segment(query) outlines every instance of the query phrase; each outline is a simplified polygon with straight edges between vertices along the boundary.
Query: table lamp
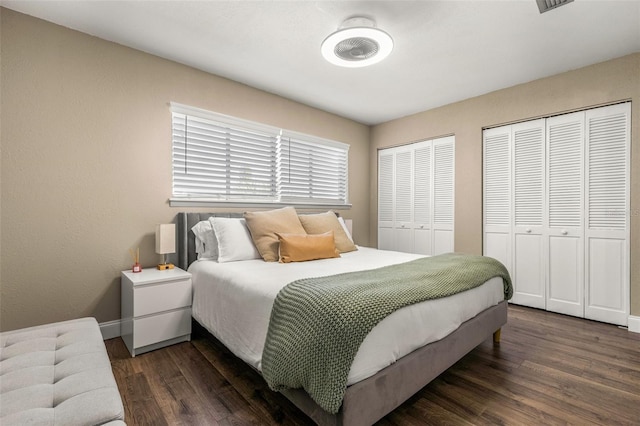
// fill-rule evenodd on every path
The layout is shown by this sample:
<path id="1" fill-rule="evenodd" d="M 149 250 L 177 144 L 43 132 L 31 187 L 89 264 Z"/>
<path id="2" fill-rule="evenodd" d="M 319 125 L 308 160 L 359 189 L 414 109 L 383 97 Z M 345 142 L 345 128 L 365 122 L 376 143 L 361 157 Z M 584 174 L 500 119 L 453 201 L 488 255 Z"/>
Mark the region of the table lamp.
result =
<path id="1" fill-rule="evenodd" d="M 170 263 L 167 263 L 166 255 L 170 253 L 175 253 L 175 224 L 158 224 L 156 227 L 155 237 L 156 243 L 155 249 L 156 253 L 161 254 L 163 262 L 156 267 L 160 270 L 174 269 L 174 265 Z"/>

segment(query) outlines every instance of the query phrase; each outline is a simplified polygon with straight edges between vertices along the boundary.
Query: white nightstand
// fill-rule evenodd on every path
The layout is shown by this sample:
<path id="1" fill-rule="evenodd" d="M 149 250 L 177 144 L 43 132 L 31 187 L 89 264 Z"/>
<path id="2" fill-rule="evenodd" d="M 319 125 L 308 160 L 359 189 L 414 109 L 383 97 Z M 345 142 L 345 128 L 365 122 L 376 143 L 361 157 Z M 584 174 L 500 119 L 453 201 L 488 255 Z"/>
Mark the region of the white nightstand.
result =
<path id="1" fill-rule="evenodd" d="M 184 341 L 189 341 L 191 336 L 191 317 L 192 291 L 191 274 L 177 267 L 169 270 L 145 269 L 141 272 L 121 271 L 121 336 L 132 356 Z"/>

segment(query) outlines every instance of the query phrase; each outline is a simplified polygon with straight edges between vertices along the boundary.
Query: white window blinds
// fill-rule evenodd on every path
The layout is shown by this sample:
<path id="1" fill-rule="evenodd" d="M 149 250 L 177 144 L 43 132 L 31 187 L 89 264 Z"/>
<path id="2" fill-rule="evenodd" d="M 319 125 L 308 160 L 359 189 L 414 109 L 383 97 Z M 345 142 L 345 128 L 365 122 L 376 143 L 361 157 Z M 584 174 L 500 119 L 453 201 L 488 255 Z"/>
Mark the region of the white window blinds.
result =
<path id="1" fill-rule="evenodd" d="M 218 199 L 275 199 L 276 195 L 275 181 L 276 171 L 276 138 L 264 132 L 245 130 L 178 113 L 173 113 L 173 196 L 178 197 L 196 196 Z"/>
<path id="2" fill-rule="evenodd" d="M 173 181 L 172 202 L 183 205 L 190 200 L 199 204 L 209 202 L 263 203 L 343 206 L 348 204 L 348 151 L 349 145 L 313 137 L 176 104 L 171 104 L 172 114 L 172 155 Z"/>
<path id="3" fill-rule="evenodd" d="M 321 143 L 305 140 L 301 137 L 285 133 L 279 140 L 278 149 L 279 171 L 277 184 L 280 200 L 285 201 L 319 203 L 347 203 L 347 175 L 348 151 L 343 144 L 335 144 Z"/>

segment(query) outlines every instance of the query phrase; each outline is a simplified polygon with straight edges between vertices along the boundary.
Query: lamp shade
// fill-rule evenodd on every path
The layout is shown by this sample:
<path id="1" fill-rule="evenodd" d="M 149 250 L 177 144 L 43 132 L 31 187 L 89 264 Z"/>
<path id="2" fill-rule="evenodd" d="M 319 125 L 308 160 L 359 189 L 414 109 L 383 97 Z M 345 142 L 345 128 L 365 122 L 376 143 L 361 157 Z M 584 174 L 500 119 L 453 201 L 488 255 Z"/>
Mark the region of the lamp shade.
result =
<path id="1" fill-rule="evenodd" d="M 157 254 L 164 254 L 175 253 L 175 224 L 160 224 L 156 226 L 155 238 L 156 242 L 155 250 Z"/>

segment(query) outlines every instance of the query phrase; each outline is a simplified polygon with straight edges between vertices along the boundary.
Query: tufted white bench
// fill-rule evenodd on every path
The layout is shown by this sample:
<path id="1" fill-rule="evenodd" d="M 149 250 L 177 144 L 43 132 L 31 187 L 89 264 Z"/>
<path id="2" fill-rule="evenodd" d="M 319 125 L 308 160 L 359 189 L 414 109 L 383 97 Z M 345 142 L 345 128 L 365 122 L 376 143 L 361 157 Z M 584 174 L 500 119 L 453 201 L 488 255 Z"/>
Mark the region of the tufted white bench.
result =
<path id="1" fill-rule="evenodd" d="M 94 317 L 73 320 L 0 333 L 0 422 L 1 426 L 18 425 L 124 425 L 124 409 L 98 325 Z"/>

